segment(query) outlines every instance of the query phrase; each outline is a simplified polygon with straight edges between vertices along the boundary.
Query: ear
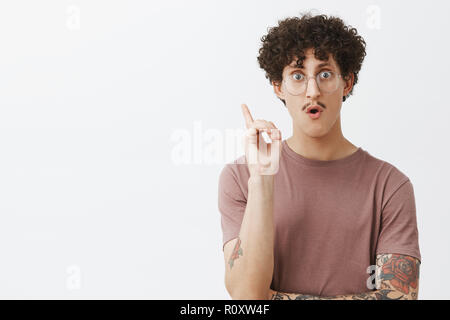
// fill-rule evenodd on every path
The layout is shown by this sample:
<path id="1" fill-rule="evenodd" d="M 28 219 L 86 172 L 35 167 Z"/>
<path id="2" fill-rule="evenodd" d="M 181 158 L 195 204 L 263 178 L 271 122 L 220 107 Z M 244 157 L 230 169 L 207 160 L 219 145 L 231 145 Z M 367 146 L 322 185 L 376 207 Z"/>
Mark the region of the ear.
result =
<path id="1" fill-rule="evenodd" d="M 346 96 L 351 90 L 353 86 L 354 78 L 354 73 L 351 73 L 348 77 L 348 78 L 346 81 L 344 78 L 345 84 L 343 95 Z"/>
<path id="2" fill-rule="evenodd" d="M 272 85 L 274 90 L 274 93 L 281 99 L 285 100 L 285 94 L 283 90 L 281 82 L 278 82 L 272 81 Z"/>

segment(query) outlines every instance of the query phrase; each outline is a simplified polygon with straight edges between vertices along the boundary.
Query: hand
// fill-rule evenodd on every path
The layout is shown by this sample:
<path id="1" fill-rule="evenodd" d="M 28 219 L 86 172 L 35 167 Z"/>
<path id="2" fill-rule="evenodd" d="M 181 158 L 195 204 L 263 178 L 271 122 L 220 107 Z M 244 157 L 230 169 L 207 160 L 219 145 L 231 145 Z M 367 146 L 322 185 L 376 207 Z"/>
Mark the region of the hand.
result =
<path id="1" fill-rule="evenodd" d="M 273 175 L 278 172 L 280 155 L 281 153 L 281 132 L 272 122 L 263 120 L 253 120 L 249 110 L 246 104 L 242 104 L 242 110 L 245 120 L 247 130 L 244 136 L 244 141 L 245 155 L 250 173 L 250 176 L 263 175 Z M 266 143 L 261 135 L 265 130 L 272 140 L 272 143 Z"/>

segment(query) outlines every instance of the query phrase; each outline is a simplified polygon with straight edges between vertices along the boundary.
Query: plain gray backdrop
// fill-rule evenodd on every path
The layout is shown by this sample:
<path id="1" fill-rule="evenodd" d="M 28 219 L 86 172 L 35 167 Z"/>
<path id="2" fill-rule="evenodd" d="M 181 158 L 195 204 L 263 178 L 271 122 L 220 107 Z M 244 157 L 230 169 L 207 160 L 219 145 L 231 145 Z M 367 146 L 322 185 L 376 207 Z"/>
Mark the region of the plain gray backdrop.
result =
<path id="1" fill-rule="evenodd" d="M 344 135 L 356 145 L 399 168 L 411 179 L 415 190 L 421 254 L 420 299 L 449 299 L 450 241 L 449 162 L 449 64 L 450 49 L 448 38 L 450 5 L 445 1 L 180 1 L 71 0 L 13 1 L 0 2 L 0 298 L 117 299 L 229 299 L 224 284 L 224 263 L 217 197 L 218 176 L 224 164 L 242 154 L 239 136 L 244 127 L 240 104 L 246 102 L 255 118 L 273 120 L 286 139 L 291 133 L 291 119 L 286 109 L 277 98 L 256 61 L 261 37 L 281 19 L 307 11 L 336 15 L 358 30 L 367 42 L 367 54 L 353 96 L 343 103 L 342 124 Z"/>

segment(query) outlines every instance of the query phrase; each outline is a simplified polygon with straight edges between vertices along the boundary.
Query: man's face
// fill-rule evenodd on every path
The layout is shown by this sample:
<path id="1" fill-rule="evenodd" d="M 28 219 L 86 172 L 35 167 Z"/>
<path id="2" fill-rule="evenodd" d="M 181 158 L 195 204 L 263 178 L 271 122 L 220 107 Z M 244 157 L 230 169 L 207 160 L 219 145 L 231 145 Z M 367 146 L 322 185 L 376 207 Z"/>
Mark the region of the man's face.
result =
<path id="1" fill-rule="evenodd" d="M 285 100 L 289 112 L 293 120 L 294 127 L 300 130 L 306 135 L 312 137 L 321 137 L 326 135 L 333 128 L 340 116 L 340 111 L 342 104 L 342 99 L 351 89 L 353 81 L 353 77 L 346 82 L 342 77 L 339 77 L 337 88 L 332 92 L 321 92 L 316 81 L 316 76 L 325 71 L 331 71 L 338 75 L 341 71 L 330 53 L 328 61 L 322 61 L 315 58 L 312 49 L 308 49 L 305 53 L 305 58 L 303 62 L 303 70 L 295 66 L 296 56 L 289 66 L 286 66 L 283 71 L 283 81 L 280 87 L 274 84 L 274 90 L 278 97 Z M 296 79 L 304 77 L 309 77 L 306 90 L 302 93 L 298 95 L 292 95 L 287 89 L 286 82 L 289 77 L 293 77 L 294 73 Z M 317 105 L 321 106 L 323 110 L 318 118 L 314 119 L 307 112 L 307 108 L 313 105 Z M 325 63 L 328 65 L 318 66 Z M 321 75 L 327 76 L 326 73 Z M 300 77 L 297 73 L 301 73 Z"/>

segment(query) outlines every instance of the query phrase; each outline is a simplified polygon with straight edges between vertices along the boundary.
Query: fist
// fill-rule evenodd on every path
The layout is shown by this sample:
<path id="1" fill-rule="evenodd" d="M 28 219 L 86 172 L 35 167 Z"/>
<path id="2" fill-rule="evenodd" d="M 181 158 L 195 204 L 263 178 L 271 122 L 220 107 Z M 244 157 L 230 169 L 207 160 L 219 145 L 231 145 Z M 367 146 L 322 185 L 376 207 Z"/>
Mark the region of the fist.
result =
<path id="1" fill-rule="evenodd" d="M 246 126 L 246 131 L 244 137 L 245 156 L 251 176 L 260 175 L 273 175 L 278 172 L 280 155 L 281 153 L 281 132 L 271 121 L 261 120 L 254 120 L 246 104 L 242 104 L 242 110 Z M 264 139 L 264 134 L 268 140 Z"/>

